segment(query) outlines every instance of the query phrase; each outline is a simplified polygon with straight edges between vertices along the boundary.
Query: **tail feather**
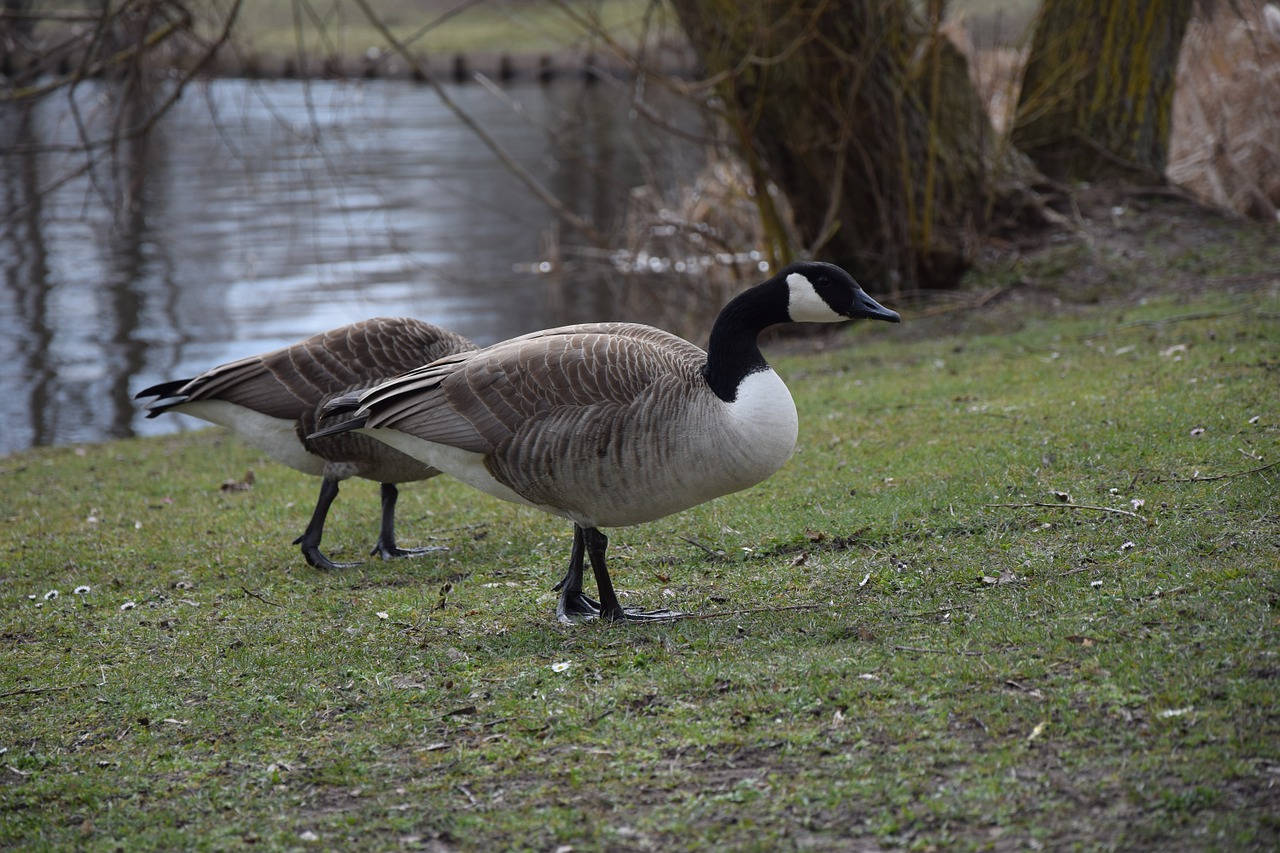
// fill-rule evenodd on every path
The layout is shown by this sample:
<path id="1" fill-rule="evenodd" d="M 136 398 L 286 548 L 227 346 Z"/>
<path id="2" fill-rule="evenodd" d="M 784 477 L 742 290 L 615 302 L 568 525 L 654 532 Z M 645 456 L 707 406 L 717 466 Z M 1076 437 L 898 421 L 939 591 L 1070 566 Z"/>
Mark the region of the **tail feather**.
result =
<path id="1" fill-rule="evenodd" d="M 321 408 L 321 417 L 323 421 L 329 422 L 336 416 L 350 413 L 359 409 L 361 392 L 357 391 L 336 396 L 323 404 Z M 363 427 L 368 421 L 368 413 L 363 413 L 340 421 L 336 423 L 331 422 L 307 436 L 308 440 L 349 431 Z"/>
<path id="2" fill-rule="evenodd" d="M 362 414 L 340 422 L 323 427 L 308 435 L 307 438 L 309 440 L 337 434 L 361 428 L 367 423 L 368 418 L 368 414 Z M 341 411 L 350 411 L 345 409 Z"/>
<path id="3" fill-rule="evenodd" d="M 360 406 L 361 391 L 338 395 L 322 404 L 322 416 L 327 417 L 357 410 Z"/>
<path id="4" fill-rule="evenodd" d="M 180 393 L 183 387 L 190 383 L 192 379 L 182 379 L 163 382 L 144 389 L 134 394 L 134 399 L 141 399 L 149 397 L 158 398 L 144 406 L 148 418 L 153 418 L 165 412 L 172 407 L 187 401 L 188 397 Z"/>

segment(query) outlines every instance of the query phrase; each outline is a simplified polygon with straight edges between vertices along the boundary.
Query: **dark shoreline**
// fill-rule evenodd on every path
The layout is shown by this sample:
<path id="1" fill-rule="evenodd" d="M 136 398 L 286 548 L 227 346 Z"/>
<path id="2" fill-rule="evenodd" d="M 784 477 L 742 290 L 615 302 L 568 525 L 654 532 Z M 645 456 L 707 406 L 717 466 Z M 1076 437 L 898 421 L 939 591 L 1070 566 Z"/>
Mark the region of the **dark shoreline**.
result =
<path id="1" fill-rule="evenodd" d="M 443 82 L 470 83 L 480 74 L 500 84 L 543 83 L 578 79 L 589 83 L 602 79 L 632 79 L 643 72 L 692 79 L 696 65 L 690 53 L 682 48 L 659 48 L 646 55 L 642 68 L 615 58 L 574 51 L 533 53 L 507 52 L 457 52 L 414 56 L 415 63 L 392 51 L 374 48 L 362 55 L 319 55 L 241 54 L 231 47 L 209 61 L 200 69 L 199 76 L 211 78 L 268 79 L 378 79 L 427 81 L 429 76 Z M 18 88 L 51 71 L 59 77 L 73 78 L 85 73 L 66 57 L 52 68 L 46 58 L 32 56 L 26 64 L 7 54 L 0 59 L 0 90 Z M 194 67 L 200 57 L 162 49 L 148 56 L 144 64 L 149 70 L 180 71 Z M 84 75 L 91 77 L 120 77 L 132 69 L 127 63 Z"/>

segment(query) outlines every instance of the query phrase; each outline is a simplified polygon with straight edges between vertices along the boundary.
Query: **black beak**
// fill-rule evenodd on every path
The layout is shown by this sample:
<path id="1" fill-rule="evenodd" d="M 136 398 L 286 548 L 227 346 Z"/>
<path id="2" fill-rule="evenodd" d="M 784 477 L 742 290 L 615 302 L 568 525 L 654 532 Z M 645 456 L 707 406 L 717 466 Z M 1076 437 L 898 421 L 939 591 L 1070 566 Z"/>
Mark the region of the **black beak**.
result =
<path id="1" fill-rule="evenodd" d="M 894 323 L 901 322 L 901 318 L 898 313 L 882 306 L 859 288 L 855 293 L 853 306 L 849 314 L 851 318 L 863 318 L 881 320 Z"/>

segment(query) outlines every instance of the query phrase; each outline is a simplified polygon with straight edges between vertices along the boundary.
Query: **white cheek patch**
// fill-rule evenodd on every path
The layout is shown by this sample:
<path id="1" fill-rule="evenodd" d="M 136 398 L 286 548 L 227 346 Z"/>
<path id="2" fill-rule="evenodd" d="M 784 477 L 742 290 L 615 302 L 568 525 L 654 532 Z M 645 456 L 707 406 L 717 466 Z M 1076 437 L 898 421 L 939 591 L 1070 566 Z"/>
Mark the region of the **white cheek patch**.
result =
<path id="1" fill-rule="evenodd" d="M 834 311 L 817 292 L 807 277 L 800 273 L 790 273 L 787 278 L 789 293 L 788 311 L 792 322 L 814 322 L 823 323 L 836 322 L 848 319 Z"/>

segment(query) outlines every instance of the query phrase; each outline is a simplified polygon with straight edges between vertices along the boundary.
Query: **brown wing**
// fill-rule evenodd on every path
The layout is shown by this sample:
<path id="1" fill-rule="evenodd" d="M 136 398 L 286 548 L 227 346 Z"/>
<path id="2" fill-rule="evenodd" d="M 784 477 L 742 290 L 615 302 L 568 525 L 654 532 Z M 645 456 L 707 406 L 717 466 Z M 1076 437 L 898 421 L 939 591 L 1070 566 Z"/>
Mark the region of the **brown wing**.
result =
<path id="1" fill-rule="evenodd" d="M 234 361 L 209 370 L 173 391 L 170 383 L 156 388 L 169 387 L 174 398 L 153 409 L 153 414 L 187 401 L 223 400 L 278 418 L 310 420 L 325 401 L 344 392 L 367 387 L 451 353 L 476 349 L 474 344 L 453 332 L 410 318 L 374 318 L 320 333 L 288 347 Z"/>
<path id="2" fill-rule="evenodd" d="M 532 423 L 552 420 L 577 423 L 595 419 L 600 410 L 628 408 L 658 381 L 693 381 L 705 360 L 705 353 L 693 344 L 661 330 L 632 324 L 589 324 L 537 332 L 474 352 L 450 357 L 377 387 L 362 398 L 370 427 L 391 427 L 427 440 L 486 454 L 508 445 L 512 437 Z"/>

